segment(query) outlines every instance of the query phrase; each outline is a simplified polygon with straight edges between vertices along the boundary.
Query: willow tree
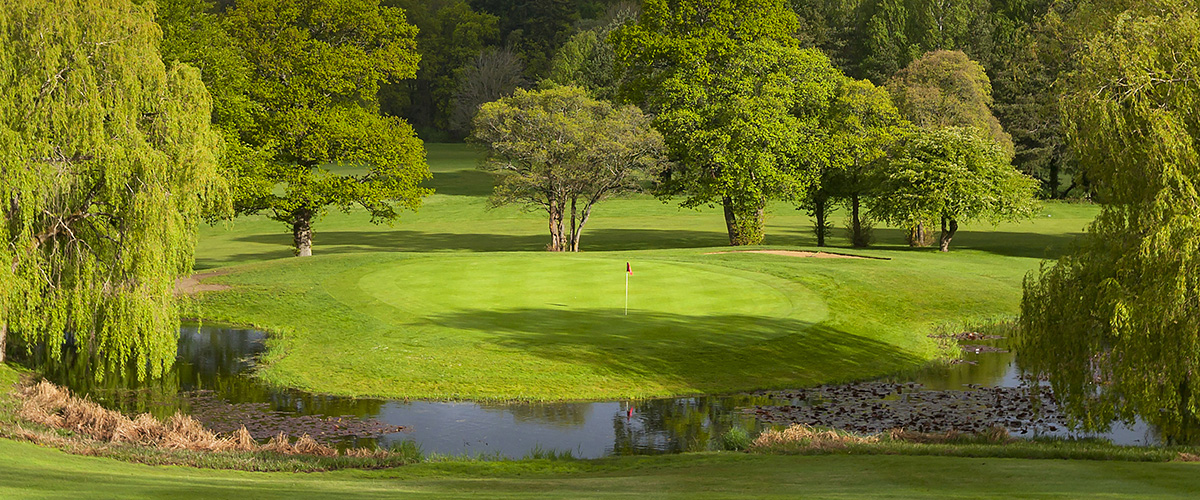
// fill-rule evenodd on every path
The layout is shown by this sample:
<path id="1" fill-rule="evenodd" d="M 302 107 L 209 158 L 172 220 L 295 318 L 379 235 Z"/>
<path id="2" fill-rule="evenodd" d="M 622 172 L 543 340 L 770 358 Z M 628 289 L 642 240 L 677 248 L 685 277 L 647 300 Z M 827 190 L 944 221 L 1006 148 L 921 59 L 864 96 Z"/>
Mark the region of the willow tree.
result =
<path id="1" fill-rule="evenodd" d="M 141 377 L 159 375 L 174 359 L 180 321 L 173 280 L 191 269 L 197 221 L 203 209 L 222 193 L 213 155 L 218 143 L 209 126 L 210 101 L 196 69 L 181 65 L 164 66 L 159 55 L 160 32 L 149 7 L 126 1 L 79 0 L 75 1 L 9 0 L 0 7 L 0 181 L 0 356 L 8 333 L 29 346 L 43 345 L 53 359 L 59 357 L 67 339 L 112 371 L 134 363 Z"/>
<path id="2" fill-rule="evenodd" d="M 655 125 L 664 136 L 674 166 L 662 184 L 664 196 L 685 195 L 684 208 L 721 204 L 731 245 L 759 244 L 764 238 L 764 217 L 767 200 L 778 199 L 799 202 L 816 178 L 817 167 L 825 152 L 820 143 L 820 117 L 826 112 L 841 75 L 817 49 L 800 50 L 793 35 L 799 25 L 795 15 L 785 3 L 775 0 L 652 0 L 645 3 L 638 23 L 619 28 L 611 37 L 617 48 L 617 70 L 625 75 L 622 94 L 656 116 Z"/>
<path id="3" fill-rule="evenodd" d="M 606 101 L 593 100 L 582 87 L 565 86 L 538 91 L 517 90 L 515 95 L 482 105 L 475 119 L 471 140 L 486 145 L 489 160 L 482 167 L 497 174 L 498 182 L 490 201 L 492 205 L 521 204 L 528 208 L 545 210 L 552 242 L 546 247 L 552 251 L 579 251 L 581 234 L 596 204 L 612 196 L 645 187 L 662 169 L 664 152 L 662 136 L 650 126 L 650 119 L 634 106 L 614 106 Z"/>
<path id="4" fill-rule="evenodd" d="M 251 103 L 247 123 L 234 124 L 241 142 L 253 150 L 267 152 L 264 162 L 240 162 L 237 208 L 241 214 L 265 212 L 267 217 L 290 226 L 297 256 L 311 256 L 313 225 L 331 206 L 347 211 L 357 206 L 366 211 L 374 222 L 394 221 L 402 208 L 416 209 L 429 191 L 419 186 L 429 175 L 422 144 L 406 121 L 379 114 L 376 97 L 381 84 L 415 76 L 417 68 L 416 28 L 406 22 L 401 9 L 379 6 L 379 0 L 241 0 L 223 16 L 224 27 L 251 70 L 244 92 Z"/>
<path id="5" fill-rule="evenodd" d="M 1200 439 L 1200 216 L 1200 20 L 1194 0 L 1150 0 L 1133 7 L 1101 27 L 1081 50 L 1081 67 L 1063 82 L 1062 110 L 1073 150 L 1095 186 L 1103 208 L 1073 252 L 1026 281 L 1020 321 L 1024 332 L 1018 359 L 1030 375 L 1048 377 L 1062 409 L 1078 426 L 1091 430 L 1106 430 L 1114 419 L 1130 421 L 1137 415 L 1156 426 L 1169 441 Z"/>

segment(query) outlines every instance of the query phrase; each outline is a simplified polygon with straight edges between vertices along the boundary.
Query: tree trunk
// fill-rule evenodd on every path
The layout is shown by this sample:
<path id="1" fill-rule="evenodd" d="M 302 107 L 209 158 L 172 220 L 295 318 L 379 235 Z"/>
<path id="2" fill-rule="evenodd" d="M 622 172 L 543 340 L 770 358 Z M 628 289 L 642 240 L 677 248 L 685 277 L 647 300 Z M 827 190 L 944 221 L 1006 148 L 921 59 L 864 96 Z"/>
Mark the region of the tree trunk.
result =
<path id="1" fill-rule="evenodd" d="M 573 196 L 571 203 L 570 231 L 566 251 L 577 252 L 578 227 L 577 226 L 577 201 Z"/>
<path id="2" fill-rule="evenodd" d="M 554 252 L 560 252 L 565 250 L 564 242 L 565 238 L 563 229 L 564 209 L 561 203 L 551 202 L 548 209 L 549 213 L 549 227 L 551 235 L 551 242 L 547 250 Z"/>
<path id="3" fill-rule="evenodd" d="M 910 229 L 909 242 L 910 247 L 924 247 L 929 246 L 931 242 L 929 233 L 922 222 L 917 224 L 916 226 Z"/>
<path id="4" fill-rule="evenodd" d="M 956 220 L 944 217 L 942 219 L 942 230 L 940 240 L 940 250 L 943 252 L 949 252 L 949 249 L 951 241 L 957 231 L 958 227 Z"/>
<path id="5" fill-rule="evenodd" d="M 294 251 L 296 256 L 301 257 L 308 257 L 312 255 L 312 211 L 300 209 L 293 213 L 293 225 Z"/>
<path id="6" fill-rule="evenodd" d="M 861 248 L 868 246 L 869 242 L 863 232 L 863 228 L 860 213 L 860 199 L 858 193 L 852 195 L 851 200 L 851 232 L 852 246 Z"/>
<path id="7" fill-rule="evenodd" d="M 5 358 L 6 340 L 8 328 L 7 322 L 0 322 L 0 364 L 4 363 Z"/>
<path id="8" fill-rule="evenodd" d="M 723 197 L 723 203 L 727 227 L 729 234 L 731 246 L 756 245 L 762 242 L 764 234 L 763 230 L 765 214 L 765 206 L 760 205 L 752 212 L 748 214 L 737 214 L 732 200 L 728 197 Z"/>
<path id="9" fill-rule="evenodd" d="M 736 215 L 735 216 L 731 198 L 727 196 L 722 198 L 722 202 L 729 240 L 731 246 L 738 246 L 738 241 L 737 235 L 738 233 Z"/>
<path id="10" fill-rule="evenodd" d="M 580 252 L 579 243 L 583 229 L 590 216 L 590 210 L 592 209 L 593 203 L 588 203 L 584 208 L 572 241 L 571 244 L 571 252 Z"/>
<path id="11" fill-rule="evenodd" d="M 815 233 L 817 237 L 817 247 L 824 247 L 827 234 L 829 231 L 827 220 L 828 210 L 827 206 L 828 202 L 827 198 L 823 196 L 815 196 L 813 200 L 814 208 L 814 214 L 816 218 L 816 224 Z"/>

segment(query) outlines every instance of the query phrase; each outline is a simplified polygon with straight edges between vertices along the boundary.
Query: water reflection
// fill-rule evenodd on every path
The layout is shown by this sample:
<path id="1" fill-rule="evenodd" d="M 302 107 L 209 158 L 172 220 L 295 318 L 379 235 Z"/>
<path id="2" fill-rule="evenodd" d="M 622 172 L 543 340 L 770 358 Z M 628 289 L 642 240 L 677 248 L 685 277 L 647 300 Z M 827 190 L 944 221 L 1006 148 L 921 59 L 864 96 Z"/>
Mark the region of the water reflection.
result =
<path id="1" fill-rule="evenodd" d="M 256 330 L 190 325 L 180 331 L 179 356 L 173 370 L 160 381 L 137 382 L 135 377 L 109 375 L 99 384 L 85 366 L 69 356 L 62 363 L 46 364 L 44 359 L 26 360 L 42 369 L 48 378 L 109 407 L 128 413 L 148 412 L 164 418 L 178 411 L 189 412 L 215 429 L 254 424 L 259 435 L 299 429 L 316 434 L 312 417 L 365 419 L 389 426 L 404 426 L 405 430 L 367 439 L 329 434 L 323 440 L 341 446 L 390 445 L 398 441 L 415 440 L 427 453 L 522 457 L 535 448 L 572 452 L 577 457 L 592 458 L 613 455 L 672 453 L 707 449 L 731 427 L 741 426 L 755 435 L 767 426 L 742 409 L 781 403 L 762 395 L 713 396 L 634 401 L 547 403 L 496 403 L 397 401 L 336 397 L 268 387 L 251 376 L 256 357 L 264 351 L 265 334 Z M 931 367 L 887 379 L 899 382 L 915 381 L 932 390 L 962 390 L 970 384 L 1013 387 L 1021 383 L 1012 353 L 968 355 L 973 364 Z M 1145 425 L 1118 428 L 1105 436 L 1120 444 L 1157 444 L 1157 438 Z"/>

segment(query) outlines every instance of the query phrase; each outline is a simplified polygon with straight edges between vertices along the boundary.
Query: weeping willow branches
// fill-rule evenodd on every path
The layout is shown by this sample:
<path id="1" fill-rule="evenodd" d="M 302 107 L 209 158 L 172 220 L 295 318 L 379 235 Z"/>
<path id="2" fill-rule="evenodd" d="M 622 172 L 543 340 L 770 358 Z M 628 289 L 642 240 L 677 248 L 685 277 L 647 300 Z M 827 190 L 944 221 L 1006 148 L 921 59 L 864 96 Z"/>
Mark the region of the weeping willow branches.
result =
<path id="1" fill-rule="evenodd" d="M 209 127 L 210 100 L 196 70 L 183 65 L 164 66 L 159 55 L 160 32 L 150 7 L 125 0 L 9 0 L 0 7 L 0 359 L 5 337 L 16 337 L 28 346 L 42 346 L 55 358 L 69 341 L 112 370 L 136 365 L 140 376 L 157 375 L 174 360 L 179 313 L 172 286 L 175 278 L 191 269 L 196 224 L 204 210 L 215 208 L 224 191 L 213 155 L 220 147 Z"/>

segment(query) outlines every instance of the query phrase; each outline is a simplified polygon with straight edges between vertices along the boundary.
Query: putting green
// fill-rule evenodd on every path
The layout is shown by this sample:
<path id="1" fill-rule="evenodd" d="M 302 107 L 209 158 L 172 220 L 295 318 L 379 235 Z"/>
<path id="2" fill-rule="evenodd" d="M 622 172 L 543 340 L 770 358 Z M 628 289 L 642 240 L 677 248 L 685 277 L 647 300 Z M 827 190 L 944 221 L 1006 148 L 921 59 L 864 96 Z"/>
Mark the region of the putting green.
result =
<path id="1" fill-rule="evenodd" d="M 634 273 L 629 279 L 629 314 L 625 315 L 626 260 L 546 254 L 500 254 L 410 259 L 360 277 L 358 287 L 373 298 L 439 325 L 482 332 L 528 332 L 559 335 L 564 342 L 573 336 L 620 335 L 649 341 L 718 335 L 728 343 L 744 343 L 795 333 L 799 327 L 821 321 L 828 314 L 824 301 L 806 288 L 774 277 L 710 265 L 650 260 L 632 261 Z M 786 317 L 788 327 L 773 327 Z"/>
<path id="2" fill-rule="evenodd" d="M 543 253 L 367 254 L 284 261 L 219 278 L 233 288 L 206 299 L 207 304 L 238 304 L 239 319 L 274 332 L 258 375 L 277 385 L 348 395 L 403 398 L 492 399 L 600 399 L 722 393 L 767 388 L 780 388 L 875 376 L 923 361 L 925 344 L 906 330 L 889 330 L 889 318 L 866 317 L 872 327 L 861 332 L 843 329 L 839 319 L 852 310 L 856 318 L 896 299 L 885 294 L 846 295 L 844 288 L 859 290 L 857 274 L 832 282 L 825 275 L 831 269 L 849 269 L 875 284 L 881 269 L 907 270 L 873 261 L 829 262 L 764 255 L 708 255 L 703 251 L 567 255 Z M 624 315 L 625 262 L 632 262 L 629 315 Z"/>

